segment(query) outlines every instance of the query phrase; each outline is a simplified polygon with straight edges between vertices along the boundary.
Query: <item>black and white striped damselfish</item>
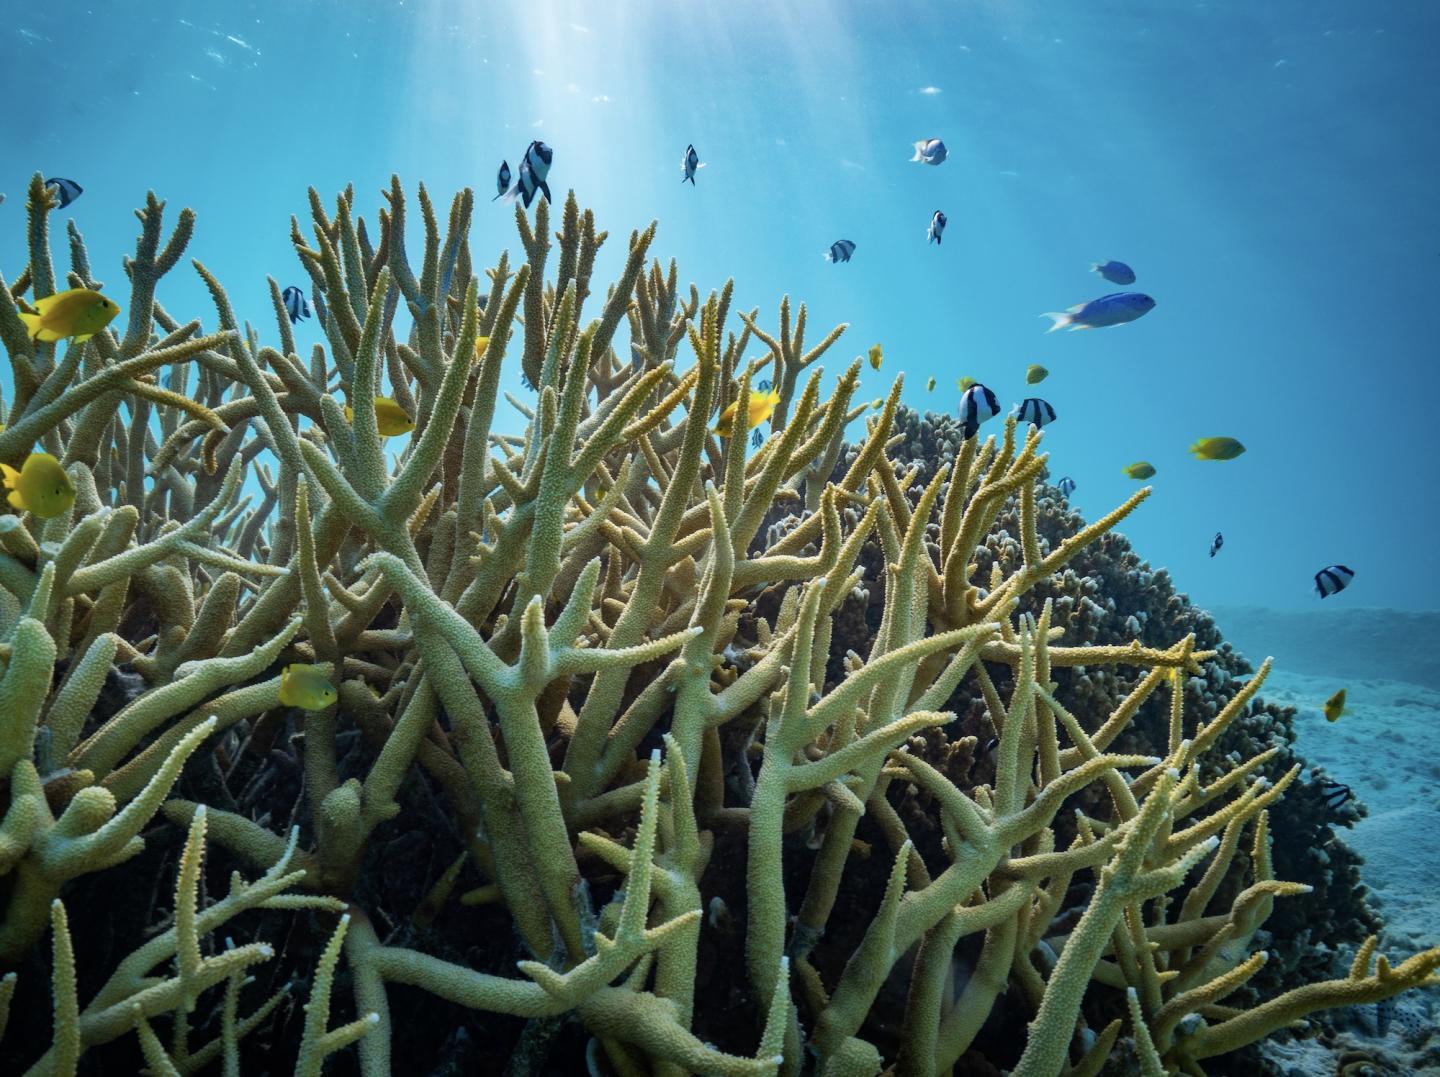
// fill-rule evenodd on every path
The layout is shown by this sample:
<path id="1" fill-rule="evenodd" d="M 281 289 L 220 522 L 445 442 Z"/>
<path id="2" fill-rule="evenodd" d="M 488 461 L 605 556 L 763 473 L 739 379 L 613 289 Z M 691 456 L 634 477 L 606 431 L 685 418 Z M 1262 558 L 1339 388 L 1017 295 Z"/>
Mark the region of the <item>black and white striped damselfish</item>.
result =
<path id="1" fill-rule="evenodd" d="M 553 150 L 542 141 L 536 140 L 531 142 L 520 163 L 518 178 L 504 196 L 505 202 L 512 202 L 518 198 L 522 201 L 525 208 L 529 208 L 537 191 L 543 194 L 547 202 L 553 202 L 547 182 L 548 173 L 553 160 Z"/>
<path id="2" fill-rule="evenodd" d="M 1061 478 L 1057 484 L 1057 487 L 1062 494 L 1068 498 L 1073 493 L 1076 488 L 1076 484 L 1074 480 L 1068 476 Z"/>
<path id="3" fill-rule="evenodd" d="M 67 207 L 83 193 L 83 188 L 73 180 L 59 177 L 53 177 L 46 180 L 44 185 L 47 190 L 58 198 L 60 208 Z"/>
<path id="4" fill-rule="evenodd" d="M 509 188 L 512 176 L 507 160 L 502 160 L 497 175 L 497 194 L 492 200 L 498 199 L 504 196 Z"/>
<path id="5" fill-rule="evenodd" d="M 943 232 L 948 222 L 946 215 L 940 210 L 936 210 L 932 217 L 927 233 L 928 239 L 938 245 L 942 243 Z"/>
<path id="6" fill-rule="evenodd" d="M 997 415 L 999 410 L 998 400 L 994 392 L 984 385 L 977 382 L 966 388 L 961 397 L 958 414 L 962 424 L 962 433 L 965 438 L 975 437 L 980 425 Z"/>
<path id="7" fill-rule="evenodd" d="M 303 293 L 298 286 L 291 285 L 286 287 L 282 293 L 282 299 L 287 313 L 293 325 L 299 321 L 310 317 L 310 309 Z"/>
<path id="8" fill-rule="evenodd" d="M 1056 418 L 1055 408 L 1041 398 L 1027 398 L 1017 405 L 1014 412 L 1018 424 L 1029 424 L 1041 429 Z"/>
<path id="9" fill-rule="evenodd" d="M 1336 564 L 1327 567 L 1316 573 L 1315 578 L 1316 591 L 1322 599 L 1339 592 L 1346 588 L 1354 578 L 1354 571 L 1343 565 Z"/>
<path id="10" fill-rule="evenodd" d="M 832 244 L 828 251 L 824 253 L 824 258 L 832 263 L 848 262 L 856 247 L 855 243 L 847 239 L 841 239 Z"/>
<path id="11" fill-rule="evenodd" d="M 1209 552 L 1209 556 L 1213 558 L 1223 546 L 1224 542 L 1223 534 L 1217 531 L 1212 541 Z"/>
<path id="12" fill-rule="evenodd" d="M 700 161 L 694 146 L 691 144 L 687 146 L 686 152 L 681 162 L 682 182 L 689 181 L 694 187 L 695 183 L 694 178 L 696 171 L 705 166 Z"/>

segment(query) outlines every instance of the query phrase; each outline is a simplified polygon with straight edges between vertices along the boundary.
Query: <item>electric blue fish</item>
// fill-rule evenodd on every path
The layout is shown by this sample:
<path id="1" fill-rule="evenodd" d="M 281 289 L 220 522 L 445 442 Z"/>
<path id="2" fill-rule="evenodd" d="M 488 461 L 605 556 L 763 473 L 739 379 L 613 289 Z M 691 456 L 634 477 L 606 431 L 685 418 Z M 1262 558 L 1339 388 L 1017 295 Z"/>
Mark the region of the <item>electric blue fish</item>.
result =
<path id="1" fill-rule="evenodd" d="M 1056 418 L 1055 408 L 1041 398 L 1027 398 L 1015 406 L 1014 413 L 1019 425 L 1029 424 L 1041 429 Z"/>
<path id="2" fill-rule="evenodd" d="M 927 233 L 928 239 L 938 245 L 942 242 L 943 232 L 948 222 L 946 215 L 941 210 L 936 210 L 931 220 Z"/>
<path id="3" fill-rule="evenodd" d="M 965 438 L 973 437 L 978 431 L 979 426 L 999 413 L 998 400 L 994 392 L 984 385 L 978 382 L 965 389 L 959 404 L 959 414 L 962 424 L 962 433 Z"/>
<path id="4" fill-rule="evenodd" d="M 847 239 L 841 239 L 832 244 L 824 256 L 827 261 L 836 264 L 849 261 L 856 247 L 855 243 Z"/>
<path id="5" fill-rule="evenodd" d="M 948 155 L 948 151 L 942 139 L 935 138 L 917 141 L 914 145 L 914 155 L 911 159 L 912 162 L 919 162 L 929 165 L 938 165 L 944 162 Z"/>
<path id="6" fill-rule="evenodd" d="M 1071 478 L 1067 476 L 1061 478 L 1056 486 L 1062 494 L 1067 498 L 1073 493 L 1076 488 L 1076 482 Z"/>
<path id="7" fill-rule="evenodd" d="M 286 287 L 282 293 L 282 299 L 287 313 L 293 325 L 299 321 L 310 317 L 310 312 L 308 304 L 303 293 L 299 287 L 292 285 Z"/>
<path id="8" fill-rule="evenodd" d="M 73 180 L 57 177 L 46 179 L 44 187 L 59 199 L 59 208 L 67 207 L 83 193 L 83 188 Z"/>
<path id="9" fill-rule="evenodd" d="M 1046 332 L 1051 332 L 1067 326 L 1071 331 L 1119 325 L 1136 320 L 1151 310 L 1155 305 L 1155 299 L 1142 293 L 1130 292 L 1121 292 L 1107 295 L 1091 301 L 1073 306 L 1064 312 L 1046 312 L 1040 316 L 1053 319 L 1053 324 Z"/>
<path id="10" fill-rule="evenodd" d="M 512 176 L 507 160 L 502 160 L 502 164 L 499 168 L 497 175 L 497 194 L 492 200 L 498 199 L 504 196 L 509 188 Z"/>
<path id="11" fill-rule="evenodd" d="M 1136 276 L 1132 268 L 1122 262 L 1115 260 L 1109 260 L 1102 263 L 1095 263 L 1091 264 L 1091 270 L 1110 282 L 1118 285 L 1127 286 L 1135 282 Z"/>
<path id="12" fill-rule="evenodd" d="M 681 161 L 682 183 L 688 180 L 694 187 L 695 184 L 694 175 L 698 169 L 705 166 L 700 162 L 697 151 L 691 143 L 687 148 L 686 152 Z"/>
<path id="13" fill-rule="evenodd" d="M 553 202 L 546 180 L 553 160 L 553 150 L 542 141 L 536 140 L 531 142 L 522 159 L 515 184 L 504 195 L 505 201 L 512 202 L 518 198 L 522 201 L 525 208 L 529 208 L 537 191 L 543 194 L 547 202 Z"/>

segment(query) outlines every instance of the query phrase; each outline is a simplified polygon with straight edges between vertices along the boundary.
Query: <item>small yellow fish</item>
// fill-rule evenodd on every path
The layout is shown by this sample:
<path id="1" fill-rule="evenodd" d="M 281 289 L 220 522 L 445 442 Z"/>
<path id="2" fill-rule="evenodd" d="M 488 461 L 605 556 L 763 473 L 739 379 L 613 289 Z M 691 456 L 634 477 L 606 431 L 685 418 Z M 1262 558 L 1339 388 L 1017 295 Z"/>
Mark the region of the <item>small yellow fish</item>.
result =
<path id="1" fill-rule="evenodd" d="M 1245 446 L 1236 439 L 1227 437 L 1211 437 L 1198 439 L 1188 450 L 1199 460 L 1231 460 L 1245 452 Z"/>
<path id="2" fill-rule="evenodd" d="M 43 452 L 31 453 L 19 470 L 0 463 L 4 487 L 10 491 L 8 498 L 10 506 L 22 511 L 28 511 L 40 518 L 56 517 L 70 509 L 76 498 L 76 491 L 68 475 L 54 456 Z"/>
<path id="3" fill-rule="evenodd" d="M 321 666 L 297 663 L 288 665 L 282 670 L 279 700 L 282 704 L 312 711 L 320 711 L 335 703 L 337 698 L 336 689 L 325 676 Z"/>
<path id="4" fill-rule="evenodd" d="M 957 384 L 958 389 L 962 394 L 971 387 L 977 383 L 975 378 L 966 376 L 958 379 Z"/>
<path id="5" fill-rule="evenodd" d="M 88 289 L 71 289 L 45 297 L 34 302 L 34 312 L 22 311 L 19 315 L 26 325 L 32 338 L 44 342 L 52 342 L 71 337 L 78 342 L 83 342 L 106 327 L 120 312 L 119 306 L 99 293 Z"/>
<path id="6" fill-rule="evenodd" d="M 486 352 L 491 338 L 482 336 L 477 338 L 475 346 L 475 361 L 482 359 Z"/>
<path id="7" fill-rule="evenodd" d="M 1048 369 L 1038 364 L 1031 364 L 1027 367 L 1026 380 L 1027 384 L 1037 384 L 1045 379 L 1049 373 Z"/>
<path id="8" fill-rule="evenodd" d="M 1156 469 L 1149 463 L 1145 461 L 1140 461 L 1127 466 L 1123 470 L 1124 474 L 1131 478 L 1141 480 L 1148 479 L 1156 474 Z"/>
<path id="9" fill-rule="evenodd" d="M 933 391 L 936 385 L 936 378 L 932 376 L 927 381 L 927 391 Z"/>
<path id="10" fill-rule="evenodd" d="M 396 436 L 408 433 L 414 430 L 416 425 L 406 411 L 394 400 L 388 397 L 376 396 L 375 403 L 378 432 L 383 437 Z M 343 410 L 347 421 L 353 423 L 353 409 L 347 404 Z"/>
<path id="11" fill-rule="evenodd" d="M 876 411 L 883 409 L 885 403 L 884 398 L 878 397 L 871 402 L 871 408 Z"/>
<path id="12" fill-rule="evenodd" d="M 1327 721 L 1332 722 L 1337 721 L 1345 712 L 1346 689 L 1342 688 L 1333 694 L 1325 703 L 1323 709 Z"/>
<path id="13" fill-rule="evenodd" d="M 881 367 L 883 360 L 883 353 L 881 345 L 878 343 L 871 346 L 869 350 L 869 362 L 873 369 L 878 371 Z"/>
<path id="14" fill-rule="evenodd" d="M 780 399 L 779 393 L 773 390 L 765 393 L 751 392 L 748 403 L 748 419 L 745 429 L 747 431 L 770 419 Z M 739 404 L 738 398 L 722 412 L 717 421 L 715 432 L 722 437 L 730 437 Z"/>

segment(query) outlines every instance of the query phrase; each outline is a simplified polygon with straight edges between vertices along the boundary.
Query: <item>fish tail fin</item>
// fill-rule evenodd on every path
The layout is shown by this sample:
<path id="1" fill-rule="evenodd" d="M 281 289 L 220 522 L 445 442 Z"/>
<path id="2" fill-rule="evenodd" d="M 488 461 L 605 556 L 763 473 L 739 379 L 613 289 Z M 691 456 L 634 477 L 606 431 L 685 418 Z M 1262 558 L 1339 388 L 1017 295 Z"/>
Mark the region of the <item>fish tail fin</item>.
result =
<path id="1" fill-rule="evenodd" d="M 825 261 L 830 262 L 834 262 L 834 255 L 829 251 L 825 251 L 822 256 Z"/>
<path id="2" fill-rule="evenodd" d="M 504 192 L 501 192 L 496 195 L 492 197 L 492 201 L 498 200 L 508 194 L 508 191 Z"/>
<path id="3" fill-rule="evenodd" d="M 1055 331 L 1063 327 L 1074 325 L 1073 315 L 1068 312 L 1044 312 L 1039 316 L 1053 319 L 1053 323 L 1046 331 L 1047 333 Z"/>
<path id="4" fill-rule="evenodd" d="M 1090 265 L 1090 271 L 1099 274 L 1101 273 L 1102 265 L 1099 263 L 1093 263 L 1093 261 Z"/>
<path id="5" fill-rule="evenodd" d="M 1198 441 L 1189 447 L 1187 451 L 1191 453 L 1196 459 L 1205 459 L 1206 457 L 1202 443 Z"/>
<path id="6" fill-rule="evenodd" d="M 923 149 L 926 144 L 926 140 L 921 140 L 914 143 L 914 154 L 910 160 L 913 162 L 923 160 Z"/>
<path id="7" fill-rule="evenodd" d="M 42 331 L 41 326 L 41 316 L 36 313 L 31 313 L 24 311 L 19 312 L 20 319 L 24 322 L 32 339 L 38 339 Z"/>
<path id="8" fill-rule="evenodd" d="M 5 464 L 0 464 L 0 474 L 3 474 L 3 485 L 5 488 L 14 489 L 19 476 L 19 471 Z"/>
<path id="9" fill-rule="evenodd" d="M 507 205 L 513 204 L 520 196 L 521 190 L 521 185 L 518 179 L 513 185 L 502 194 L 497 196 Z"/>

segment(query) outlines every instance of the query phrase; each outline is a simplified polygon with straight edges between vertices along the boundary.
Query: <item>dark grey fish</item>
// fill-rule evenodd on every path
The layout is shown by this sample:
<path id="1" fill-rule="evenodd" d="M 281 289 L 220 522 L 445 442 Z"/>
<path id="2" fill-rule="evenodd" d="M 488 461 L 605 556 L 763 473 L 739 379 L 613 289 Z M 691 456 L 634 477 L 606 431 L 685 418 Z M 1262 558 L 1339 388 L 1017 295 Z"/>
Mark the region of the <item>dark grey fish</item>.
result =
<path id="1" fill-rule="evenodd" d="M 1135 282 L 1136 276 L 1133 270 L 1125 263 L 1114 260 L 1109 260 L 1103 263 L 1095 263 L 1091 264 L 1091 270 L 1110 282 L 1118 285 L 1127 286 Z"/>
<path id="2" fill-rule="evenodd" d="M 826 260 L 832 263 L 848 262 L 856 247 L 855 243 L 846 239 L 841 239 L 832 244 L 824 256 Z"/>
<path id="3" fill-rule="evenodd" d="M 1217 532 L 1212 541 L 1209 552 L 1209 556 L 1213 558 L 1224 545 L 1223 533 Z"/>
<path id="4" fill-rule="evenodd" d="M 497 175 L 497 194 L 492 200 L 499 199 L 505 195 L 510 185 L 512 176 L 507 160 L 502 160 L 502 164 L 499 168 Z"/>

